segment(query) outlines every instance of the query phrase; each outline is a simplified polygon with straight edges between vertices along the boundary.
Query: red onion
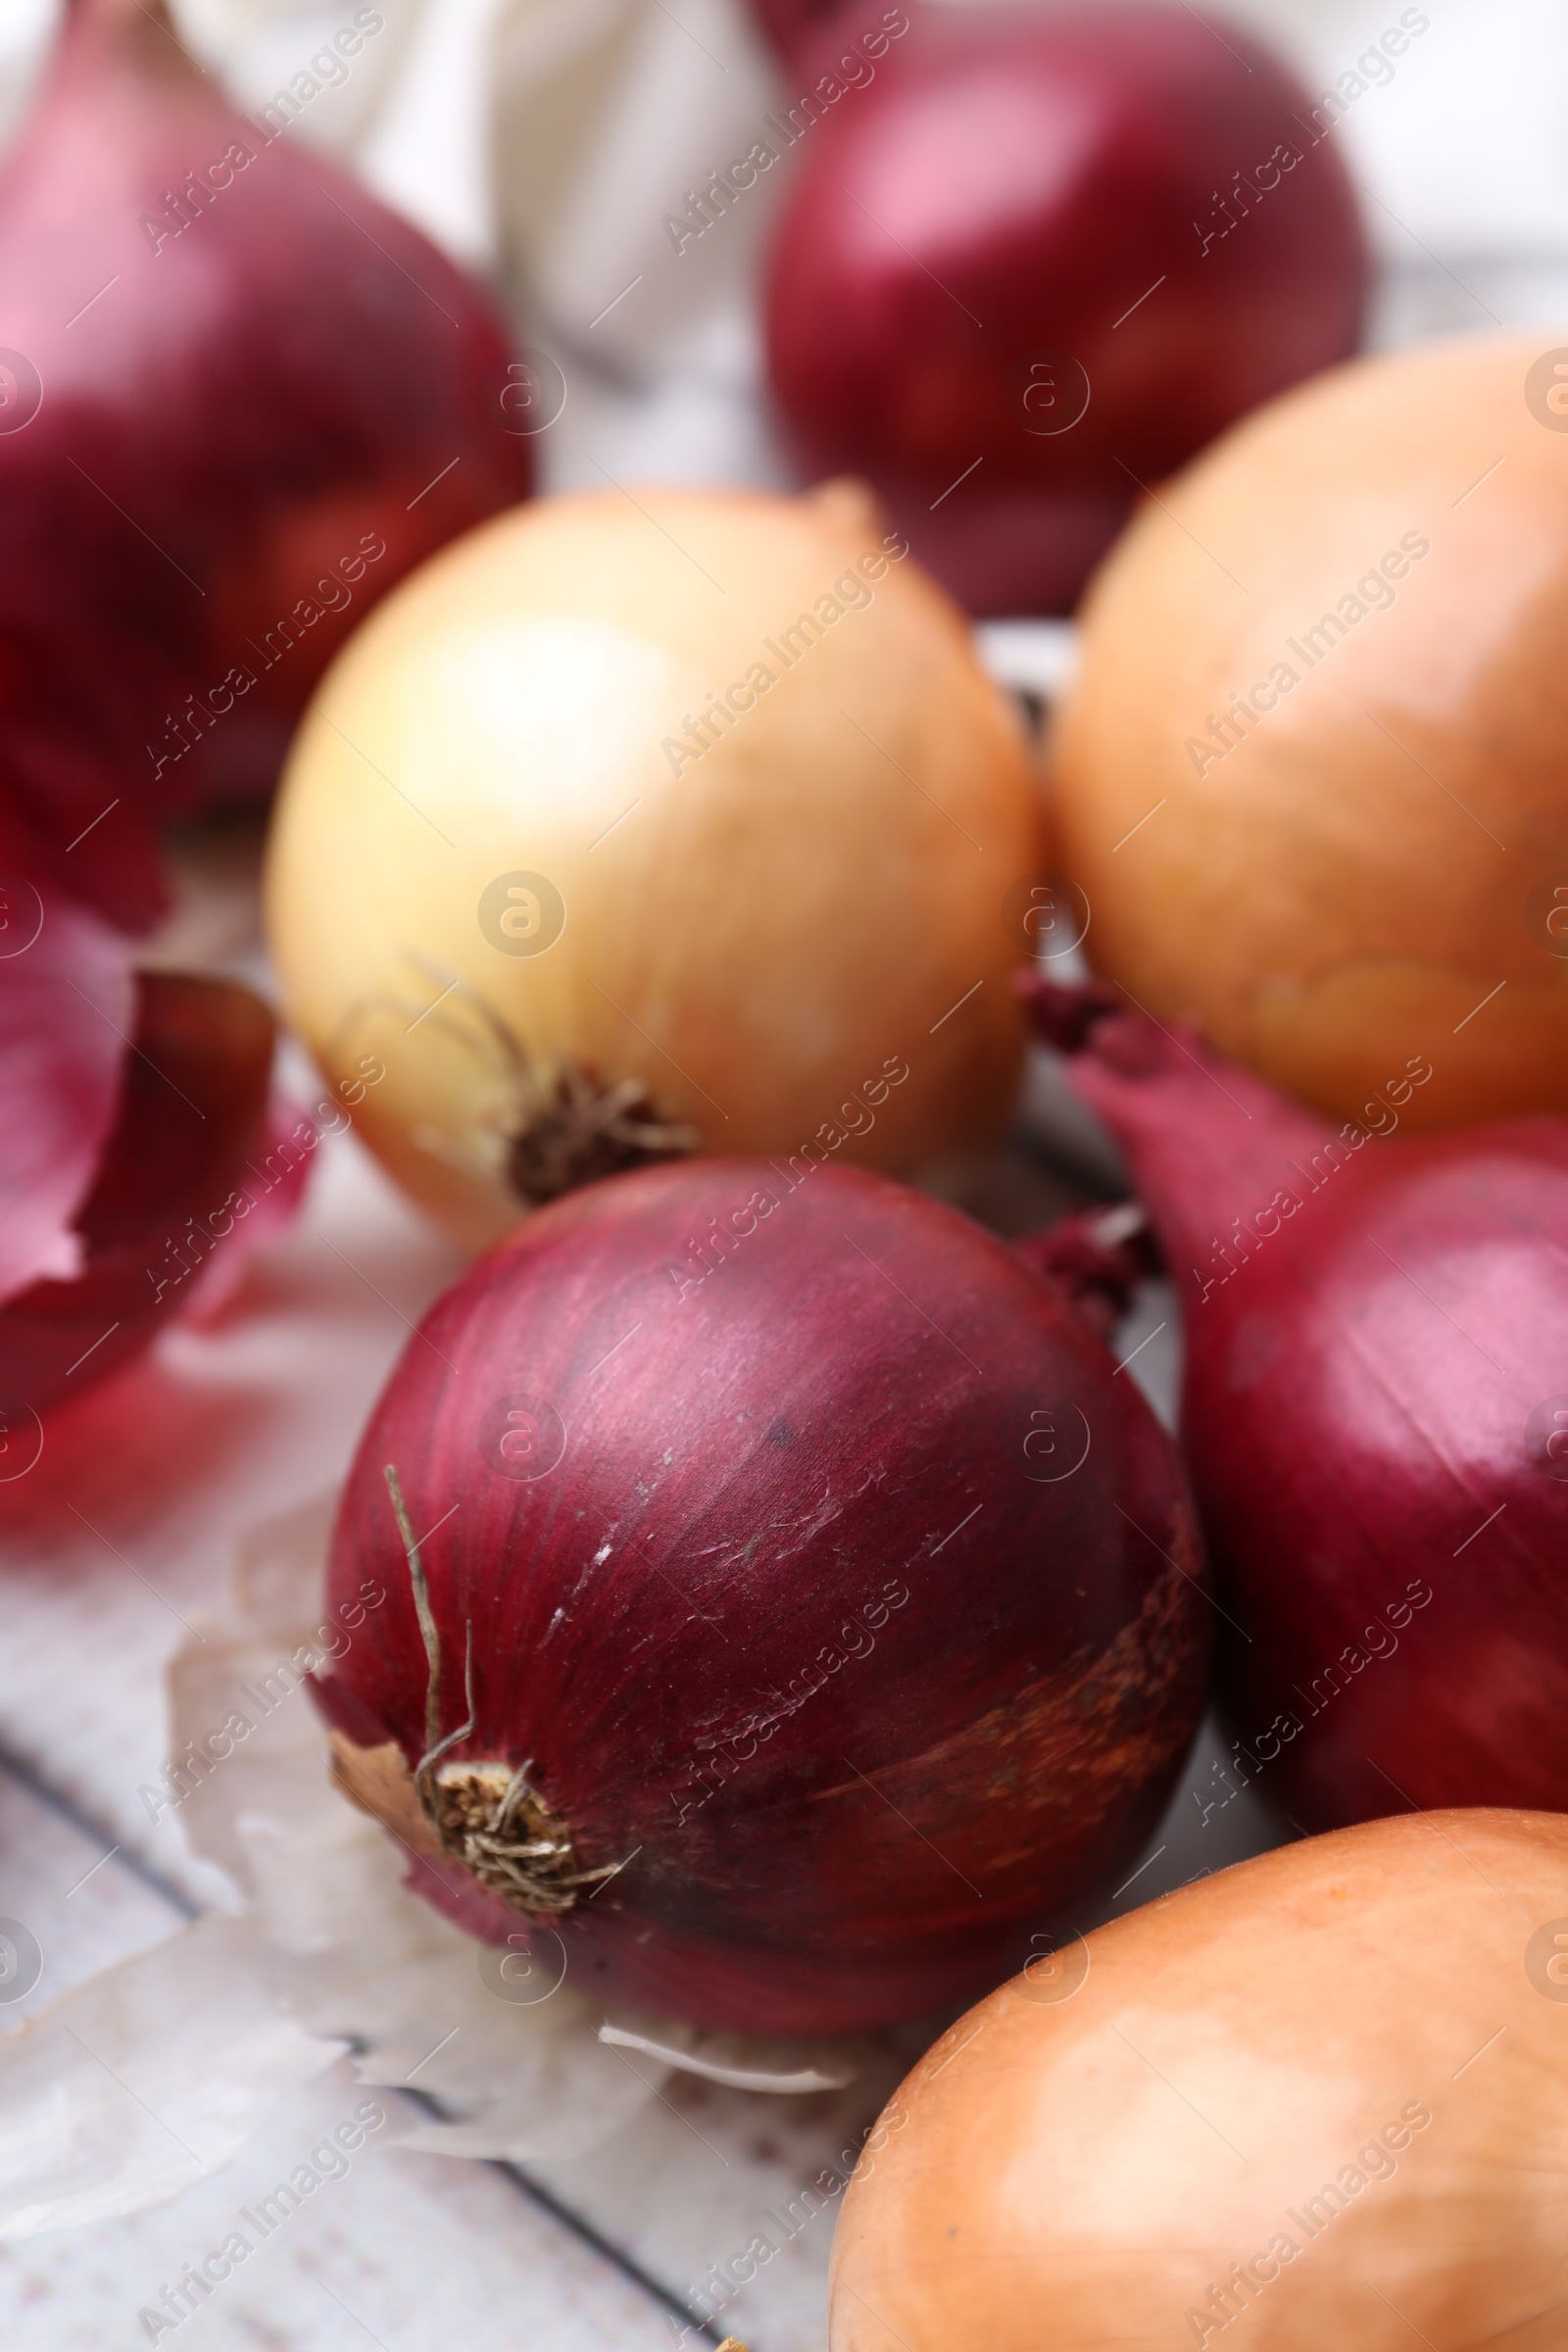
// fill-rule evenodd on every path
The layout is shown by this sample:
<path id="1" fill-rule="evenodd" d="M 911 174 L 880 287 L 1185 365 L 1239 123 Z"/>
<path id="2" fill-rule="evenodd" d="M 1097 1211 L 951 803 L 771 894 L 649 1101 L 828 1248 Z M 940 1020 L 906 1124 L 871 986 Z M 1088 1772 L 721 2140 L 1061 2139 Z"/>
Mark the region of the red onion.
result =
<path id="1" fill-rule="evenodd" d="M 345 1494 L 328 1575 L 333 1599 L 375 1572 L 391 1597 L 319 1688 L 345 1786 L 417 1853 L 415 1881 L 442 1910 L 490 1942 L 554 1931 L 578 1984 L 711 2026 L 793 2033 L 842 2031 L 959 2001 L 1027 1951 L 1027 1931 L 1084 1918 L 1147 1835 L 1188 1744 L 1202 1698 L 1210 1627 L 1189 1507 L 1168 1440 L 1066 1297 L 962 1216 L 881 1178 L 803 1161 L 693 1161 L 608 1180 L 557 1201 L 497 1247 L 439 1303 L 405 1353 L 368 1428 Z"/>
<path id="2" fill-rule="evenodd" d="M 24 1473 L 37 1457 L 45 1412 L 95 1384 L 151 1343 L 161 1325 L 199 1297 L 209 1310 L 240 1270 L 248 1247 L 293 1211 L 310 1162 L 297 1118 L 269 1101 L 274 1028 L 265 1006 L 244 987 L 171 973 L 131 974 L 125 940 L 80 909 L 11 881 L 0 895 L 0 1483 Z"/>
<path id="3" fill-rule="evenodd" d="M 775 48 L 789 61 L 824 28 L 843 19 L 846 32 L 852 38 L 861 27 L 847 21 L 853 0 L 752 0 L 752 13 Z"/>
<path id="4" fill-rule="evenodd" d="M 161 0 L 70 0 L 60 54 L 0 185 L 0 531 L 8 554 L 0 583 L 0 849 L 6 864 L 63 883 L 122 923 L 139 924 L 162 903 L 153 815 L 270 787 L 295 717 L 349 623 L 427 552 L 526 490 L 529 447 L 500 404 L 512 392 L 502 330 L 478 289 L 415 231 L 278 123 L 297 99 L 245 121 L 180 49 Z M 326 52 L 343 74 L 384 20 L 361 7 Z"/>
<path id="5" fill-rule="evenodd" d="M 1102 988 L 1073 994 L 1033 983 L 1037 1014 L 1048 1034 L 1081 1047 L 1068 1075 L 1122 1145 L 1180 1289 L 1187 1340 L 1180 1439 L 1220 1585 L 1221 1684 L 1235 1738 L 1235 1770 L 1200 1801 L 1217 1804 L 1251 1778 L 1299 1824 L 1317 1830 L 1402 1810 L 1458 1804 L 1568 1809 L 1568 1122 L 1543 1118 L 1414 1137 L 1397 1131 L 1442 1058 L 1444 1040 L 1412 1034 L 1410 1054 L 1353 1120 L 1333 1131 L 1200 1043 L 1119 1008 Z"/>
<path id="6" fill-rule="evenodd" d="M 1128 0 L 1102 7 L 909 7 L 909 29 L 888 41 L 906 12 L 868 3 L 858 20 L 848 9 L 796 52 L 789 101 L 773 117 L 773 144 L 805 144 L 779 225 L 766 303 L 771 383 L 803 463 L 812 473 L 860 472 L 875 484 L 914 551 L 975 612 L 1064 611 L 1135 499 L 1249 408 L 1353 349 L 1369 268 L 1352 192 L 1324 116 L 1264 47 L 1230 25 L 1221 37 L 1192 9 Z"/>

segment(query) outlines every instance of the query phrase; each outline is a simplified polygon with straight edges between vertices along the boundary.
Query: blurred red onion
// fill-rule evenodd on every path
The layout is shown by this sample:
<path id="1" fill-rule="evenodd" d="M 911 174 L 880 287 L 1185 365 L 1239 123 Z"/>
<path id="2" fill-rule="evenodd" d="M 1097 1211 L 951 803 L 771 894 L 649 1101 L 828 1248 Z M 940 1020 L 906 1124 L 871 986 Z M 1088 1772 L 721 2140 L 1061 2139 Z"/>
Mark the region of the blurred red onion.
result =
<path id="1" fill-rule="evenodd" d="M 1258 41 L 1184 7 L 1137 0 L 1040 9 L 1007 0 L 923 8 L 913 1 L 907 33 L 888 39 L 905 10 L 843 9 L 795 46 L 778 145 L 805 142 L 776 233 L 766 296 L 772 387 L 804 468 L 814 474 L 855 471 L 874 482 L 917 555 L 977 613 L 1065 611 L 1136 497 L 1250 407 L 1353 349 L 1365 296 L 1368 260 L 1349 180 L 1309 97 Z"/>
<path id="2" fill-rule="evenodd" d="M 423 555 L 529 487 L 528 443 L 502 403 L 516 396 L 502 328 L 477 285 L 331 164 L 300 144 L 285 103 L 246 121 L 181 49 L 162 0 L 70 0 L 59 52 L 0 183 L 0 862 L 74 890 L 122 925 L 140 926 L 163 903 L 154 820 L 162 812 L 270 789 L 296 715 L 348 626 Z M 385 20 L 361 7 L 326 49 L 343 74 Z"/>

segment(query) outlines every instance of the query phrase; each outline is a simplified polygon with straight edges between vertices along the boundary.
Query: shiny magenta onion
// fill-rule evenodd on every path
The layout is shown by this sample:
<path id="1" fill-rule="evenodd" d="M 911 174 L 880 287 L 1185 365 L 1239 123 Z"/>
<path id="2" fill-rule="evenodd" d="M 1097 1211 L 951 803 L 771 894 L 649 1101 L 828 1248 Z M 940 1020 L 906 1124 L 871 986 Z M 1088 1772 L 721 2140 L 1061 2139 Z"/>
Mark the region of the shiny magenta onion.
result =
<path id="1" fill-rule="evenodd" d="M 577 1984 L 705 2025 L 786 2033 L 834 2032 L 937 2009 L 996 1980 L 1037 1932 L 1088 1917 L 1154 1821 L 1201 1707 L 1210 1625 L 1189 1506 L 1168 1440 L 1067 1296 L 961 1215 L 881 1178 L 803 1161 L 691 1161 L 605 1181 L 554 1203 L 491 1251 L 438 1304 L 401 1358 L 360 1448 L 341 1508 L 328 1578 L 333 1597 L 378 1576 L 390 1597 L 319 1687 L 343 1781 L 416 1854 L 415 1882 L 448 1915 L 492 1943 L 555 1933 Z"/>
<path id="2" fill-rule="evenodd" d="M 153 818 L 168 810 L 270 789 L 294 722 L 331 654 L 367 607 L 430 551 L 525 491 L 530 472 L 502 328 L 477 285 L 300 137 L 300 91 L 367 70 L 366 44 L 392 36 L 378 8 L 350 9 L 319 59 L 254 119 L 243 118 L 180 46 L 162 0 L 70 0 L 59 50 L 0 183 L 0 855 L 93 901 L 115 921 L 138 927 L 163 900 Z"/>
<path id="3" fill-rule="evenodd" d="M 1067 1074 L 1122 1146 L 1178 1285 L 1187 1341 L 1180 1440 L 1219 1584 L 1221 1681 L 1234 1738 L 1234 1770 L 1208 1792 L 1216 1805 L 1250 1780 L 1304 1828 L 1327 1828 L 1414 1807 L 1488 1805 L 1568 1810 L 1568 1121 L 1543 1118 L 1421 1136 L 1399 1132 L 1443 1054 L 1444 1039 L 1412 1031 L 1409 1054 L 1352 1119 L 1334 1129 L 1183 1034 L 1120 1008 L 1107 989 L 1069 993 L 1035 984 L 1036 1010 L 1047 1033 L 1079 1048 Z"/>
<path id="4" fill-rule="evenodd" d="M 916 555 L 974 612 L 1064 612 L 1135 500 L 1249 408 L 1353 350 L 1369 268 L 1355 202 L 1332 130 L 1344 102 L 1319 110 L 1265 46 L 1232 25 L 1220 36 L 1196 10 L 1142 0 L 1046 7 L 989 4 L 842 11 L 793 50 L 785 100 L 766 125 L 772 147 L 799 151 L 769 264 L 766 329 L 770 383 L 802 465 L 811 475 L 855 471 L 874 483 Z"/>

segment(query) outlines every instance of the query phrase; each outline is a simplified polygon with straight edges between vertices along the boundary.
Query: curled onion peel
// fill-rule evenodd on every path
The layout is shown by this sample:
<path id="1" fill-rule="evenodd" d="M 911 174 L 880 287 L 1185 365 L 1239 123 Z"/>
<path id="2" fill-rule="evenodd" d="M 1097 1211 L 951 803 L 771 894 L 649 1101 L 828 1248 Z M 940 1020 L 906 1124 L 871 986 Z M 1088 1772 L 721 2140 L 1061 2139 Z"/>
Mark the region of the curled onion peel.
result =
<path id="1" fill-rule="evenodd" d="M 81 1078 L 81 1054 L 94 1057 L 73 1133 L 54 1140 L 54 1156 L 33 1178 L 37 1195 L 61 1197 L 57 1243 L 48 1269 L 0 1293 L 0 1478 L 25 1473 L 43 1413 L 107 1377 L 150 1344 L 163 1324 L 198 1301 L 210 1311 L 237 1279 L 250 1247 L 294 1213 L 310 1163 L 284 1131 L 292 1122 L 269 1094 L 275 1034 L 269 1011 L 249 990 L 231 983 L 162 971 L 132 976 L 116 966 L 123 985 L 87 1006 L 68 978 L 57 972 L 53 991 L 31 996 L 30 1046 L 59 1102 Z M 52 903 L 42 934 L 15 963 L 43 970 L 45 940 L 75 957 L 96 935 L 100 959 L 114 956 L 117 936 Z M 5 1083 L 20 1055 L 18 1039 L 0 1061 L 0 1129 L 26 1144 L 40 1132 L 38 1088 Z M 123 1029 L 101 1000 L 125 998 Z M 96 1066 L 106 1037 L 111 1048 L 107 1086 Z M 36 1201 L 30 1185 L 17 1222 L 24 1224 Z M 95 1146 L 84 1171 L 78 1145 L 86 1138 Z"/>
<path id="2" fill-rule="evenodd" d="M 1103 2352 L 1107 2344 L 1169 2352 L 1244 2344 L 1252 2352 L 1398 2352 L 1417 2341 L 1437 2352 L 1553 2352 L 1568 2310 L 1568 2120 L 1561 2092 L 1568 2056 L 1568 1821 L 1545 1813 L 1456 1811 L 1365 1825 L 1272 1851 L 1126 1915 L 1006 1984 L 937 2041 L 888 2106 L 847 2192 L 832 2257 L 831 2352 Z"/>
<path id="3" fill-rule="evenodd" d="M 424 567 L 360 629 L 323 683 L 293 753 L 269 853 L 268 924 L 290 1016 L 332 1080 L 373 1050 L 388 1071 L 362 1114 L 362 1134 L 403 1185 L 468 1241 L 482 1244 L 571 1185 L 674 1152 L 828 1151 L 899 1173 L 917 1173 L 1000 1131 L 1017 1089 L 1024 1029 L 1007 981 L 1032 945 L 1008 909 L 1045 863 L 1036 797 L 1014 712 L 977 664 L 962 616 L 909 561 L 858 486 L 838 484 L 811 498 L 659 489 L 541 501 L 481 528 Z"/>
<path id="4" fill-rule="evenodd" d="M 1087 1913 L 1154 1821 L 1200 1709 L 1209 1634 L 1200 1560 L 1169 1441 L 1064 1295 L 958 1214 L 870 1174 L 835 1167 L 792 1178 L 770 1162 L 712 1162 L 623 1175 L 552 1205 L 479 1262 L 435 1308 L 396 1369 L 357 1454 L 333 1544 L 328 1601 L 374 1575 L 390 1596 L 319 1689 L 346 1789 L 403 1838 L 429 1899 L 482 1939 L 559 1935 L 573 1984 L 708 2025 L 795 2034 L 835 2032 L 930 2011 L 996 1978 L 1035 1932 Z"/>
<path id="5" fill-rule="evenodd" d="M 115 921 L 140 928 L 165 898 L 153 820 L 165 811 L 270 789 L 293 725 L 345 624 L 425 553 L 527 489 L 529 444 L 501 404 L 512 383 L 502 329 L 479 289 L 428 243 L 273 118 L 242 119 L 182 49 L 162 0 L 70 0 L 59 52 L 0 182 L 0 269 L 6 347 L 0 354 L 0 528 L 9 554 L 0 587 L 0 849 L 8 861 L 88 897 Z M 383 20 L 365 8 L 342 28 L 356 53 Z"/>
<path id="6" fill-rule="evenodd" d="M 81 1270 L 82 1247 L 72 1221 L 86 1194 L 111 1130 L 135 1001 L 132 950 L 126 939 L 56 890 L 44 895 L 24 880 L 8 874 L 0 882 L 0 1303 L 40 1279 L 71 1280 Z"/>
<path id="7" fill-rule="evenodd" d="M 1220 1673 L 1238 1768 L 1300 1824 L 1317 1829 L 1415 1804 L 1568 1805 L 1568 1123 L 1544 1118 L 1416 1137 L 1397 1132 L 1442 1054 L 1413 1051 L 1352 1120 L 1334 1130 L 1200 1044 L 1117 1007 L 1108 991 L 1071 992 L 1033 986 L 1042 1026 L 1078 1051 L 1066 1074 L 1120 1143 L 1179 1287 L 1186 1337 L 1180 1440 L 1219 1584 Z"/>

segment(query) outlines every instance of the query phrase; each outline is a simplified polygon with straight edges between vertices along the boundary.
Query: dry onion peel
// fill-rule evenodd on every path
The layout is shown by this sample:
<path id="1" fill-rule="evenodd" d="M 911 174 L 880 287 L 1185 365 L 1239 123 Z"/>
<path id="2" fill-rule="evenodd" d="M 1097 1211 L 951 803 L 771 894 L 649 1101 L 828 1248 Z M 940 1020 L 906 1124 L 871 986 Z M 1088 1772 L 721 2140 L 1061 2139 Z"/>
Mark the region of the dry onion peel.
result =
<path id="1" fill-rule="evenodd" d="M 297 1209 L 310 1164 L 298 1141 L 299 1113 L 269 1094 L 275 1034 L 270 1015 L 250 990 L 231 982 L 161 969 L 134 972 L 129 943 L 81 906 L 14 875 L 0 875 L 0 1382 L 11 1429 L 0 1437 L 9 1475 L 41 1441 L 40 1415 L 118 1369 L 180 1312 L 216 1312 L 238 1284 L 250 1253 Z"/>
<path id="2" fill-rule="evenodd" d="M 639 2034 L 607 2024 L 599 2028 L 599 2039 L 608 2045 L 637 2050 L 676 2069 L 731 2088 L 766 2093 L 801 2094 L 846 2087 L 855 2078 L 853 2072 L 824 2073 L 812 2067 L 786 2073 L 731 2065 L 668 2047 Z"/>
<path id="3" fill-rule="evenodd" d="M 343 2054 L 345 2042 L 313 2034 L 282 2011 L 267 1990 L 253 1923 L 213 1914 L 165 1943 L 77 1986 L 0 2043 L 0 2240 L 22 2239 L 41 2230 L 100 2222 L 169 2201 L 233 2158 L 287 2092 L 320 2074 Z"/>
<path id="4" fill-rule="evenodd" d="M 72 1280 L 81 1269 L 82 1248 L 73 1225 L 111 1129 L 135 999 L 131 948 L 120 935 L 57 891 L 45 898 L 33 887 L 9 876 L 0 883 L 0 1180 L 7 1210 L 0 1222 L 0 1301 L 43 1278 Z"/>

